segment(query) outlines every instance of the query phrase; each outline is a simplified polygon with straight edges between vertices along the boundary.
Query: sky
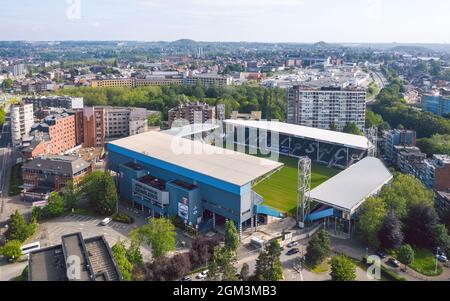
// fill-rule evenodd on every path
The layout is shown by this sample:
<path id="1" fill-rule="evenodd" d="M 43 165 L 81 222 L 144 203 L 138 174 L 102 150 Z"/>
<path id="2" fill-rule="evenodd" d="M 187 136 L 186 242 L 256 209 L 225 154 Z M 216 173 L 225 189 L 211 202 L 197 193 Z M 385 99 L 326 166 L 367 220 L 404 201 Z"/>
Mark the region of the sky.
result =
<path id="1" fill-rule="evenodd" d="M 201 41 L 293 42 L 303 42 L 308 43 L 322 41 L 333 43 L 395 42 L 402 43 L 450 43 L 450 1 L 446 0 L 12 0 L 0 0 L 0 40 L 21 40 L 40 41 L 63 40 L 127 40 L 150 41 L 170 41 L 185 38 Z"/>

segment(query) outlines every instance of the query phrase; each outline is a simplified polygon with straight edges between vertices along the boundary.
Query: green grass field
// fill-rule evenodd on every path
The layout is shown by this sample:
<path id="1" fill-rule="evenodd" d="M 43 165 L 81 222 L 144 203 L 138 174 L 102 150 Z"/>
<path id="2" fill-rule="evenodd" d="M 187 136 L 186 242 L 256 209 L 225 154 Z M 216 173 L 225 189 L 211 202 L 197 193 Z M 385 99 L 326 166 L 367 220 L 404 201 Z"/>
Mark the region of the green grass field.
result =
<path id="1" fill-rule="evenodd" d="M 298 160 L 283 156 L 278 160 L 286 165 L 279 171 L 266 180 L 256 185 L 253 189 L 256 193 L 260 194 L 265 200 L 264 205 L 268 206 L 283 212 L 294 214 L 297 206 L 297 177 L 298 172 L 297 168 Z M 339 170 L 332 169 L 318 164 L 312 164 L 311 183 L 311 189 L 321 184 L 339 172 Z"/>
<path id="2" fill-rule="evenodd" d="M 414 270 L 426 276 L 436 276 L 441 275 L 443 271 L 442 267 L 438 264 L 437 273 L 436 272 L 436 261 L 435 256 L 430 250 L 420 249 L 414 249 L 415 253 L 414 262 L 409 266 Z"/>

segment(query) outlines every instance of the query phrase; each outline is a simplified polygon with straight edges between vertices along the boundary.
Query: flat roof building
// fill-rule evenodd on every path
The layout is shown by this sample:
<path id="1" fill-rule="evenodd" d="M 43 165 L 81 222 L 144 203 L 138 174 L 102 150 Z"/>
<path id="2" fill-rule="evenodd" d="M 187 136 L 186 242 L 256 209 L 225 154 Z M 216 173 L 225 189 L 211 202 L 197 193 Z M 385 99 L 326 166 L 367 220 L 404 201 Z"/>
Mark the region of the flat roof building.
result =
<path id="1" fill-rule="evenodd" d="M 61 236 L 62 244 L 35 251 L 29 254 L 28 268 L 28 281 L 118 281 L 122 280 L 122 276 L 108 244 L 103 236 L 101 236 L 84 239 L 80 232 Z"/>

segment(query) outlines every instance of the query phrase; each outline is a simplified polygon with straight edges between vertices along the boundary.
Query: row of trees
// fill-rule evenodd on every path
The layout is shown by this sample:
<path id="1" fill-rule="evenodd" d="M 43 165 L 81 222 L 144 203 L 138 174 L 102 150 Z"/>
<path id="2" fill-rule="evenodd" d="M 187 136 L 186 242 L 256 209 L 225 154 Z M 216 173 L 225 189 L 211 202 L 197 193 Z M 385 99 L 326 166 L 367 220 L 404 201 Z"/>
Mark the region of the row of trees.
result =
<path id="1" fill-rule="evenodd" d="M 369 198 L 362 206 L 358 219 L 357 226 L 357 230 L 361 238 L 369 245 L 375 247 L 381 247 L 387 249 L 398 249 L 406 242 L 414 246 L 430 249 L 434 247 L 438 247 L 448 248 L 450 245 L 450 239 L 445 225 L 441 224 L 437 213 L 435 209 L 433 200 L 434 196 L 432 192 L 424 187 L 421 182 L 410 175 L 398 174 L 390 185 L 384 188 L 381 192 L 378 197 Z"/>
<path id="2" fill-rule="evenodd" d="M 200 101 L 206 102 L 211 105 L 224 104 L 226 108 L 226 113 L 228 117 L 232 110 L 238 110 L 244 113 L 249 113 L 256 110 L 261 110 L 264 118 L 285 121 L 286 99 L 285 91 L 278 89 L 269 89 L 264 87 L 243 85 L 241 86 L 217 87 L 216 86 L 205 88 L 198 84 L 194 86 L 186 86 L 182 85 L 178 86 L 163 87 L 155 86 L 132 88 L 96 88 L 86 87 L 62 89 L 56 93 L 67 95 L 85 97 L 85 105 L 99 105 L 130 106 L 143 107 L 151 110 L 162 111 L 162 119 L 167 119 L 167 114 L 168 110 L 182 103 Z"/>

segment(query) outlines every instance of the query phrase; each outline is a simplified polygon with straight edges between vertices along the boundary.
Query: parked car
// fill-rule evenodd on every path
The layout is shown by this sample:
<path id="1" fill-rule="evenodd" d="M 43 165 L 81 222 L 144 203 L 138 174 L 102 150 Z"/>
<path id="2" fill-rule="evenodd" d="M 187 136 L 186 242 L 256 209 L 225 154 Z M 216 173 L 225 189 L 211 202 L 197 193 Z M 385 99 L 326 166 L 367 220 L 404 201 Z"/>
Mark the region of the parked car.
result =
<path id="1" fill-rule="evenodd" d="M 101 225 L 105 226 L 109 224 L 112 220 L 113 219 L 106 217 L 108 218 L 104 218 L 101 222 Z"/>
<path id="2" fill-rule="evenodd" d="M 202 271 L 202 272 L 198 274 L 196 278 L 199 279 L 205 279 L 207 276 L 209 271 L 207 270 L 206 270 Z"/>
<path id="3" fill-rule="evenodd" d="M 382 259 L 386 258 L 387 256 L 387 254 L 380 250 L 376 252 L 376 255 L 380 257 Z"/>
<path id="4" fill-rule="evenodd" d="M 292 248 L 298 246 L 298 242 L 294 241 L 295 242 L 290 242 L 287 246 L 289 247 L 287 248 Z"/>
<path id="5" fill-rule="evenodd" d="M 291 249 L 285 254 L 289 256 L 294 255 L 299 253 L 299 249 L 298 248 L 295 248 Z"/>
<path id="6" fill-rule="evenodd" d="M 389 264 L 397 268 L 400 267 L 400 262 L 394 258 L 390 258 L 388 261 Z"/>
<path id="7" fill-rule="evenodd" d="M 437 260 L 441 262 L 447 263 L 448 261 L 448 259 L 445 255 L 441 254 L 442 255 L 437 255 Z"/>
<path id="8" fill-rule="evenodd" d="M 187 276 L 184 277 L 179 280 L 182 281 L 191 281 L 192 280 L 191 277 Z"/>

